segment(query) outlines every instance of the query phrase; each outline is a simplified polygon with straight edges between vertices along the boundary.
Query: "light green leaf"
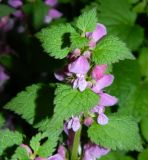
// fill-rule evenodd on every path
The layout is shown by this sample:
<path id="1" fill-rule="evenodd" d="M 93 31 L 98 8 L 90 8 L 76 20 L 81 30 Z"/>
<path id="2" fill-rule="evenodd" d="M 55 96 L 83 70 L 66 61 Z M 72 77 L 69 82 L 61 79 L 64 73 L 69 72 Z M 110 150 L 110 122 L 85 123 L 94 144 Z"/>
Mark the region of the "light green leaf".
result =
<path id="1" fill-rule="evenodd" d="M 147 160 L 148 158 L 148 148 L 146 149 L 138 155 L 138 160 Z"/>
<path id="2" fill-rule="evenodd" d="M 82 33 L 93 31 L 94 30 L 96 26 L 97 20 L 96 10 L 94 9 L 91 10 L 87 12 L 84 12 L 80 17 L 79 15 L 77 22 L 76 21 L 76 26 L 82 31 L 84 32 Z"/>
<path id="3" fill-rule="evenodd" d="M 30 160 L 29 156 L 25 148 L 21 147 L 18 147 L 15 152 L 16 153 L 12 156 L 11 160 Z"/>
<path id="4" fill-rule="evenodd" d="M 34 84 L 34 85 L 27 87 L 26 90 L 19 93 L 18 93 L 16 97 L 15 97 L 9 102 L 5 105 L 5 108 L 15 112 L 16 113 L 22 116 L 22 118 L 26 120 L 28 123 L 36 125 L 39 127 L 38 123 L 45 120 L 53 114 L 53 88 L 48 85 L 40 84 Z"/>
<path id="5" fill-rule="evenodd" d="M 69 118 L 73 115 L 78 115 L 83 112 L 87 112 L 88 111 L 98 104 L 99 100 L 99 96 L 93 92 L 89 89 L 84 90 L 86 91 L 80 92 L 80 91 L 76 89 L 72 89 L 72 87 L 71 86 L 59 84 L 56 90 L 56 96 L 54 102 L 56 106 L 54 112 L 55 112 L 55 116 L 63 121 L 64 119 L 68 119 Z"/>
<path id="6" fill-rule="evenodd" d="M 120 115 L 120 116 L 116 114 L 117 115 L 109 116 L 109 123 L 106 125 L 100 125 L 96 123 L 95 123 L 89 128 L 88 133 L 89 138 L 90 136 L 91 141 L 104 147 L 109 148 L 113 150 L 119 149 L 128 151 L 129 150 L 138 150 L 138 151 L 142 149 L 141 140 L 139 133 L 137 124 L 136 123 L 131 117 L 125 116 Z"/>
<path id="7" fill-rule="evenodd" d="M 12 147 L 12 146 L 21 144 L 23 140 L 23 135 L 20 133 L 16 131 L 14 132 L 7 130 L 0 130 L 0 155 L 2 155 L 3 151 L 8 147 Z"/>
<path id="8" fill-rule="evenodd" d="M 93 49 L 92 60 L 97 64 L 109 64 L 117 62 L 120 60 L 129 59 L 134 59 L 134 57 L 130 51 L 126 46 L 124 42 L 120 41 L 117 37 L 111 36 L 107 36 L 105 37 L 99 42 L 94 50 Z"/>
<path id="9" fill-rule="evenodd" d="M 40 133 L 36 134 L 38 135 L 33 136 L 30 142 L 30 145 L 34 152 L 37 153 L 38 150 L 40 146 L 40 141 L 42 138 L 42 134 Z"/>
<path id="10" fill-rule="evenodd" d="M 10 7 L 9 6 L 4 4 L 0 4 L 0 17 L 8 16 L 9 15 L 14 12 L 15 12 L 15 9 Z"/>
<path id="11" fill-rule="evenodd" d="M 70 50 L 70 45 L 68 46 L 64 44 L 66 44 L 70 43 L 70 37 L 70 33 L 71 33 L 75 32 L 74 28 L 69 24 L 61 24 L 61 25 L 50 27 L 52 28 L 47 28 L 40 30 L 42 31 L 38 33 L 37 36 L 40 40 L 44 49 L 49 55 L 58 59 L 62 59 L 62 58 L 66 57 Z"/>
<path id="12" fill-rule="evenodd" d="M 88 46 L 88 41 L 90 41 L 86 38 L 79 35 L 81 34 L 76 33 L 72 33 L 70 39 L 71 37 L 71 47 L 72 49 L 81 48 L 85 48 L 83 47 Z"/>

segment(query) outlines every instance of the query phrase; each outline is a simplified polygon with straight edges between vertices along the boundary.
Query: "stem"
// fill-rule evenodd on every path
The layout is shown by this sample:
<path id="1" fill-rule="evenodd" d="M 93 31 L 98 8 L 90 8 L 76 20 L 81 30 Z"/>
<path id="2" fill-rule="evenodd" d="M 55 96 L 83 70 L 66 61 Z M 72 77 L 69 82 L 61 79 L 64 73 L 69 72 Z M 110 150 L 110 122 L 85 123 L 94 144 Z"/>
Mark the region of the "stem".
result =
<path id="1" fill-rule="evenodd" d="M 71 160 L 78 160 L 78 149 L 80 141 L 81 131 L 82 127 L 80 127 L 80 129 L 75 133 L 73 145 L 72 149 Z"/>

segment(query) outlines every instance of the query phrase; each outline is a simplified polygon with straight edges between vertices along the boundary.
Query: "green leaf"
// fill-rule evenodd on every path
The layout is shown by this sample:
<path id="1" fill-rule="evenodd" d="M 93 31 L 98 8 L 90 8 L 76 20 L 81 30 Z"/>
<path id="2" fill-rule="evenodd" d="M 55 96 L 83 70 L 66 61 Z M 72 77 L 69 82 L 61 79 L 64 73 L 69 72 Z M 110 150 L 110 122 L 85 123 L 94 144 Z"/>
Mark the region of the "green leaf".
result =
<path id="1" fill-rule="evenodd" d="M 1 156 L 3 152 L 6 148 L 11 147 L 15 145 L 20 145 L 22 143 L 23 139 L 23 135 L 20 133 L 16 131 L 14 132 L 7 130 L 0 130 L 0 154 Z"/>
<path id="2" fill-rule="evenodd" d="M 9 15 L 14 12 L 15 12 L 15 9 L 10 7 L 9 6 L 4 4 L 0 4 L 0 17 L 8 16 Z"/>
<path id="3" fill-rule="evenodd" d="M 30 160 L 29 156 L 25 148 L 21 147 L 18 147 L 15 152 L 16 153 L 12 156 L 11 160 Z"/>
<path id="4" fill-rule="evenodd" d="M 73 115 L 78 115 L 83 112 L 85 112 L 84 113 L 88 111 L 98 104 L 99 100 L 99 96 L 90 90 L 91 89 L 86 89 L 85 91 L 81 92 L 80 91 L 76 89 L 72 89 L 72 87 L 67 85 L 65 85 L 59 84 L 56 90 L 56 96 L 54 101 L 55 105 L 56 105 L 54 110 L 55 114 L 55 116 L 63 121 L 65 118 L 65 120 L 69 118 Z"/>
<path id="5" fill-rule="evenodd" d="M 139 133 L 137 124 L 136 123 L 131 117 L 119 115 L 112 115 L 114 116 L 109 116 L 109 123 L 106 125 L 100 125 L 96 123 L 95 123 L 89 128 L 88 133 L 89 138 L 90 136 L 91 141 L 104 147 L 109 148 L 113 150 L 119 149 L 128 151 L 129 150 L 138 150 L 138 151 L 142 149 L 141 140 Z"/>
<path id="6" fill-rule="evenodd" d="M 100 158 L 100 160 L 134 160 L 132 157 L 128 156 L 125 155 L 120 153 L 121 152 L 111 152 L 106 155 Z"/>
<path id="7" fill-rule="evenodd" d="M 93 31 L 94 30 L 96 26 L 97 20 L 96 10 L 94 9 L 91 10 L 87 12 L 84 12 L 80 17 L 79 15 L 77 22 L 76 21 L 76 26 L 82 31 L 84 32 L 82 33 Z"/>
<path id="8" fill-rule="evenodd" d="M 38 123 L 45 120 L 53 114 L 53 88 L 48 85 L 40 84 L 34 84 L 34 85 L 27 87 L 26 90 L 19 93 L 18 93 L 16 97 L 15 97 L 9 102 L 5 105 L 5 108 L 15 112 L 16 113 L 22 116 L 22 118 L 26 120 L 27 122 L 31 124 L 36 125 L 39 127 Z"/>
<path id="9" fill-rule="evenodd" d="M 85 48 L 83 47 L 88 46 L 88 41 L 90 41 L 86 38 L 81 36 L 77 33 L 72 33 L 70 39 L 71 37 L 71 47 L 72 49 L 81 48 Z"/>
<path id="10" fill-rule="evenodd" d="M 128 0 L 98 0 L 99 5 L 98 9 L 99 11 L 99 21 L 107 26 L 108 33 L 111 34 L 115 35 L 119 37 L 125 42 L 126 42 L 129 48 L 133 50 L 136 50 L 142 43 L 144 39 L 144 32 L 143 28 L 138 25 L 135 25 L 136 17 L 137 19 L 137 14 L 131 11 L 131 6 Z"/>
<path id="11" fill-rule="evenodd" d="M 147 160 L 148 158 L 148 148 L 146 149 L 138 155 L 138 160 Z"/>
<path id="12" fill-rule="evenodd" d="M 30 145 L 34 152 L 37 153 L 38 150 L 40 146 L 40 141 L 42 138 L 42 134 L 40 133 L 36 134 L 38 135 L 33 136 L 30 142 Z"/>
<path id="13" fill-rule="evenodd" d="M 5 121 L 5 120 L 4 116 L 0 113 L 0 127 L 2 127 L 4 125 Z"/>
<path id="14" fill-rule="evenodd" d="M 59 128 L 54 124 L 54 127 L 53 124 L 54 123 L 50 124 L 48 125 L 53 127 L 52 129 L 51 127 L 48 133 L 47 131 L 48 135 L 48 138 L 39 148 L 37 152 L 38 155 L 42 157 L 48 157 L 52 155 L 52 154 L 55 150 L 55 148 L 57 144 L 59 137 L 59 136 L 61 132 L 62 129 L 63 131 L 62 126 L 59 127 L 61 127 L 60 129 L 56 129 Z"/>
<path id="15" fill-rule="evenodd" d="M 129 59 L 134 59 L 134 57 L 126 46 L 124 42 L 120 41 L 117 37 L 111 36 L 107 36 L 105 37 L 99 42 L 94 50 L 93 49 L 92 60 L 97 64 L 109 64 L 117 62 L 120 60 Z"/>
<path id="16" fill-rule="evenodd" d="M 140 68 L 142 76 L 145 76 L 148 81 L 148 64 L 147 66 L 148 58 L 148 48 L 142 48 L 141 52 L 140 50 L 140 55 L 138 61 L 139 59 Z"/>
<path id="17" fill-rule="evenodd" d="M 133 95 L 135 91 L 139 86 L 141 77 L 139 67 L 139 65 L 137 61 L 126 60 L 124 61 L 119 62 L 121 63 L 114 64 L 113 69 L 113 74 L 115 78 L 113 83 L 107 90 L 110 94 L 115 96 L 118 97 L 118 102 L 120 107 L 124 108 L 125 103 L 127 103 Z"/>
<path id="18" fill-rule="evenodd" d="M 40 40 L 45 51 L 46 52 L 51 56 L 58 59 L 62 59 L 62 58 L 66 57 L 70 50 L 70 45 L 69 46 L 65 46 L 65 44 L 71 43 L 70 42 L 70 33 L 71 33 L 75 32 L 74 28 L 69 24 L 61 24 L 61 25 L 50 27 L 52 28 L 47 28 L 40 30 L 42 31 L 38 33 L 37 36 Z"/>
<path id="19" fill-rule="evenodd" d="M 148 117 L 146 116 L 147 117 L 143 117 L 140 123 L 141 129 L 142 134 L 145 140 L 148 142 Z"/>
<path id="20" fill-rule="evenodd" d="M 132 115 L 137 119 L 137 121 L 141 120 L 142 117 L 147 116 L 148 116 L 148 97 L 147 99 L 148 95 L 148 83 L 144 83 L 142 84 L 135 90 L 130 98 L 125 101 L 124 106 L 119 108 L 119 112 L 123 114 Z"/>

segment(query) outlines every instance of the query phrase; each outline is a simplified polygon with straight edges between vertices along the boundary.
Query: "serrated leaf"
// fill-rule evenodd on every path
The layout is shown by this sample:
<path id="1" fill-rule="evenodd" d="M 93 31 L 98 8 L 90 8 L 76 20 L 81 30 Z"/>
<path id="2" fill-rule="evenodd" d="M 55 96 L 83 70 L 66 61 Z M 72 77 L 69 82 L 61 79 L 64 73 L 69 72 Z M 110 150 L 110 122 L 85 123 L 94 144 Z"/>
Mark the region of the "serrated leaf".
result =
<path id="1" fill-rule="evenodd" d="M 138 155 L 138 160 L 147 160 L 148 158 L 148 148 L 145 149 L 145 150 Z"/>
<path id="2" fill-rule="evenodd" d="M 126 116 L 112 115 L 114 116 L 109 116 L 109 123 L 106 125 L 99 125 L 96 123 L 95 123 L 89 128 L 88 133 L 89 138 L 90 136 L 91 141 L 104 147 L 109 148 L 113 150 L 119 149 L 120 150 L 127 150 L 125 151 L 132 150 L 138 150 L 138 151 L 142 149 L 141 140 L 136 122 L 130 117 Z"/>
<path id="3" fill-rule="evenodd" d="M 82 33 L 89 32 L 90 32 L 94 30 L 96 26 L 97 20 L 96 10 L 94 9 L 91 10 L 87 12 L 84 12 L 80 17 L 79 15 L 77 22 L 76 21 L 76 26 L 82 31 L 84 32 Z"/>
<path id="4" fill-rule="evenodd" d="M 9 6 L 4 4 L 0 4 L 0 17 L 8 16 L 9 15 L 14 12 L 15 12 L 15 9 L 10 7 Z"/>
<path id="5" fill-rule="evenodd" d="M 61 25 L 50 27 L 52 28 L 47 28 L 40 30 L 42 31 L 38 33 L 37 36 L 40 40 L 45 51 L 46 52 L 51 56 L 58 59 L 62 59 L 62 58 L 66 57 L 70 50 L 69 46 L 63 46 L 66 44 L 70 43 L 69 37 L 70 39 L 70 33 L 71 33 L 75 32 L 74 28 L 69 24 L 61 24 Z M 67 37 L 68 41 L 66 43 L 66 39 Z M 64 41 L 63 38 L 65 38 Z"/>
<path id="6" fill-rule="evenodd" d="M 141 128 L 141 132 L 145 140 L 148 142 L 148 117 L 146 116 L 147 117 L 143 117 L 140 123 Z"/>
<path id="7" fill-rule="evenodd" d="M 40 133 L 36 134 L 38 135 L 33 136 L 30 142 L 30 145 L 34 152 L 37 153 L 38 150 L 40 146 L 40 141 L 42 138 L 42 134 Z"/>
<path id="8" fill-rule="evenodd" d="M 107 36 L 105 37 L 99 42 L 94 50 L 93 49 L 92 60 L 97 64 L 109 64 L 117 62 L 120 60 L 129 59 L 134 59 L 134 57 L 130 51 L 126 46 L 124 42 L 120 41 L 117 37 L 111 36 Z"/>
<path id="9" fill-rule="evenodd" d="M 21 144 L 23 140 L 23 135 L 20 133 L 16 131 L 14 132 L 7 130 L 0 130 L 0 155 L 2 155 L 3 151 L 8 147 L 12 147 L 12 146 Z"/>
<path id="10" fill-rule="evenodd" d="M 99 96 L 93 92 L 89 89 L 84 90 L 86 91 L 80 92 L 80 91 L 76 89 L 72 89 L 72 87 L 67 85 L 65 85 L 59 84 L 56 90 L 56 96 L 54 101 L 55 105 L 56 105 L 54 110 L 55 114 L 55 116 L 63 121 L 64 120 L 69 118 L 73 115 L 78 115 L 83 112 L 87 112 L 88 111 L 98 104 L 99 100 Z"/>
<path id="11" fill-rule="evenodd" d="M 34 85 L 27 87 L 26 90 L 19 93 L 18 93 L 16 97 L 15 97 L 9 102 L 5 105 L 5 108 L 15 112 L 16 113 L 22 116 L 22 118 L 26 120 L 28 123 L 36 125 L 39 127 L 41 126 L 37 125 L 39 123 L 52 115 L 53 111 L 53 88 L 48 85 L 40 84 L 34 84 Z"/>
<path id="12" fill-rule="evenodd" d="M 83 47 L 88 46 L 88 44 L 89 40 L 86 38 L 79 35 L 81 34 L 76 33 L 72 33 L 70 39 L 71 37 L 71 47 L 72 49 L 81 48 L 85 48 Z"/>
<path id="13" fill-rule="evenodd" d="M 21 147 L 18 147 L 15 152 L 16 153 L 12 156 L 11 160 L 30 160 L 29 156 L 25 148 Z"/>
<path id="14" fill-rule="evenodd" d="M 51 156 L 54 151 L 57 144 L 59 137 L 60 132 L 61 134 L 62 126 L 61 129 L 56 129 L 59 127 L 55 126 L 54 125 L 52 122 L 53 131 L 52 129 L 49 130 L 48 135 L 49 135 L 47 140 L 40 146 L 37 152 L 38 155 L 42 157 L 47 157 Z M 51 125 L 50 123 L 49 125 Z"/>

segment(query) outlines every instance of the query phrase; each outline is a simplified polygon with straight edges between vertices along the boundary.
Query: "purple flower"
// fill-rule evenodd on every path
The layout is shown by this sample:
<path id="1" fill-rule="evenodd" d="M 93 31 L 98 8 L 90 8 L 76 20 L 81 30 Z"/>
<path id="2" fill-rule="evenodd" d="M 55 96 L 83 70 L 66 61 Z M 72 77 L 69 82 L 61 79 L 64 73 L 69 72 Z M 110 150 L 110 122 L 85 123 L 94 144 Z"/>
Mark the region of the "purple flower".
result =
<path id="1" fill-rule="evenodd" d="M 84 123 L 86 126 L 90 126 L 93 122 L 93 121 L 92 117 L 87 117 L 84 119 Z"/>
<path id="2" fill-rule="evenodd" d="M 87 86 L 87 81 L 85 80 L 85 76 L 80 74 L 76 74 L 77 78 L 74 80 L 73 84 L 73 88 L 79 88 L 79 89 L 81 92 L 85 90 Z"/>
<path id="3" fill-rule="evenodd" d="M 79 48 L 76 48 L 72 53 L 68 55 L 68 59 L 71 60 L 75 60 L 79 55 L 80 57 L 81 52 Z"/>
<path id="4" fill-rule="evenodd" d="M 98 145 L 91 143 L 89 143 L 85 145 L 84 148 L 84 153 L 83 160 L 96 160 L 104 155 L 105 155 L 111 150 L 104 148 L 103 148 Z"/>
<path id="5" fill-rule="evenodd" d="M 0 91 L 2 91 L 5 83 L 9 78 L 9 77 L 5 72 L 5 71 L 4 67 L 0 65 Z"/>
<path id="6" fill-rule="evenodd" d="M 87 32 L 86 34 L 86 38 L 87 36 L 90 40 L 89 45 L 90 49 L 93 49 L 95 47 L 97 42 L 103 37 L 107 34 L 106 27 L 102 24 L 100 24 L 98 23 L 95 30 L 91 33 L 92 32 Z"/>
<path id="7" fill-rule="evenodd" d="M 81 56 L 74 61 L 75 62 L 70 63 L 68 67 L 69 71 L 69 72 L 77 74 L 81 74 L 84 75 L 89 71 L 90 67 L 89 63 L 86 57 L 82 56 Z"/>
<path id="8" fill-rule="evenodd" d="M 111 85 L 114 79 L 114 76 L 110 74 L 106 75 L 104 75 L 101 79 L 100 78 L 92 88 L 92 90 L 96 93 L 100 93 L 102 89 Z"/>
<path id="9" fill-rule="evenodd" d="M 59 145 L 58 152 L 58 153 L 48 158 L 48 160 L 65 160 L 65 148 L 61 145 L 60 147 Z"/>
<path id="10" fill-rule="evenodd" d="M 105 74 L 106 68 L 107 70 L 107 65 L 105 64 L 101 65 L 97 65 L 93 68 L 92 73 L 92 78 L 96 80 L 98 80 L 102 78 Z"/>
<path id="11" fill-rule="evenodd" d="M 45 23 L 50 23 L 53 19 L 57 19 L 61 17 L 62 15 L 62 13 L 55 9 L 51 9 L 47 12 L 49 13 L 45 16 L 45 21 L 44 19 Z"/>
<path id="12" fill-rule="evenodd" d="M 8 0 L 8 4 L 13 7 L 16 8 L 21 7 L 23 4 L 22 0 Z"/>
<path id="13" fill-rule="evenodd" d="M 67 129 L 71 129 L 75 132 L 79 130 L 80 126 L 81 126 L 80 121 L 78 117 L 74 117 L 72 118 L 68 121 L 67 128 Z"/>
<path id="14" fill-rule="evenodd" d="M 57 4 L 57 0 L 45 0 L 45 4 L 49 5 L 49 6 L 53 7 Z"/>

